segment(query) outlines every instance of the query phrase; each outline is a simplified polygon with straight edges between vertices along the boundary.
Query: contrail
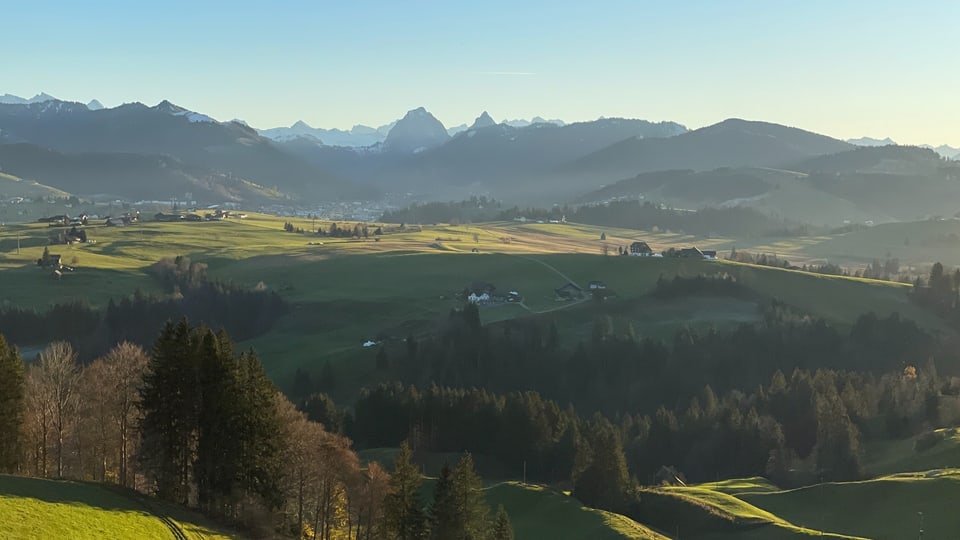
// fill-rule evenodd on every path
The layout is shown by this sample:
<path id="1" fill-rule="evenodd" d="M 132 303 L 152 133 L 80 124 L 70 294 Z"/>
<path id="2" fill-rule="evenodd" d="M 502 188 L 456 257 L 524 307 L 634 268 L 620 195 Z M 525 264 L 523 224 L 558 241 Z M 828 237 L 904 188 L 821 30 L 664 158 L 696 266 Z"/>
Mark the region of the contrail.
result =
<path id="1" fill-rule="evenodd" d="M 502 76 L 533 76 L 537 74 L 534 72 L 510 71 L 483 71 L 481 72 L 475 72 L 473 73 L 479 75 Z"/>

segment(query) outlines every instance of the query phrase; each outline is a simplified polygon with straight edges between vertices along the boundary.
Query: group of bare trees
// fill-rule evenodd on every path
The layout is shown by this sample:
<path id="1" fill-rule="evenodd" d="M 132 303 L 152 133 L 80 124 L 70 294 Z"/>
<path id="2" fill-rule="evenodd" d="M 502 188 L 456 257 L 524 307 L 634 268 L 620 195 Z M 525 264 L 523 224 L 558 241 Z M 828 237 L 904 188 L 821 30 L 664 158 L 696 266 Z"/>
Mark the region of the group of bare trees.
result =
<path id="1" fill-rule="evenodd" d="M 356 453 L 351 450 L 351 441 L 345 437 L 325 431 L 321 425 L 311 421 L 285 398 L 278 394 L 277 407 L 282 427 L 282 436 L 286 443 L 283 448 L 282 459 L 285 464 L 282 485 L 285 500 L 284 513 L 290 526 L 306 537 L 327 540 L 345 531 L 349 539 L 368 540 L 387 537 L 384 521 L 384 500 L 389 490 L 390 475 L 375 461 L 362 468 Z"/>
<path id="2" fill-rule="evenodd" d="M 55 342 L 37 354 L 37 360 L 26 370 L 20 450 L 22 454 L 21 471 L 40 477 L 74 478 L 113 482 L 130 487 L 137 487 L 131 459 L 136 450 L 137 390 L 148 356 L 140 347 L 127 343 L 119 344 L 103 357 L 86 366 L 81 366 L 71 346 L 65 342 Z"/>

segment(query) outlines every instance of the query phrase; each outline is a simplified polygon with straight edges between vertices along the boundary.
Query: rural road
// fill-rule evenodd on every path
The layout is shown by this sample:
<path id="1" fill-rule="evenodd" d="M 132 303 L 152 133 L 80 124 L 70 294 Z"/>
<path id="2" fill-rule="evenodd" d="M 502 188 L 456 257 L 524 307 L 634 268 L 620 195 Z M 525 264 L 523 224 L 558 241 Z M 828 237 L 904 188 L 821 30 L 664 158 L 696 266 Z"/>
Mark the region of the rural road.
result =
<path id="1" fill-rule="evenodd" d="M 123 497 L 133 502 L 142 507 L 147 514 L 156 518 L 164 524 L 171 533 L 175 540 L 189 540 L 181 528 L 177 524 L 177 523 L 168 517 L 156 511 L 151 504 L 139 496 L 128 493 L 126 489 L 115 486 L 106 485 L 106 488 Z"/>
<path id="2" fill-rule="evenodd" d="M 576 282 L 561 272 L 553 266 L 541 260 L 526 256 L 518 256 L 518 257 L 536 262 L 546 267 L 554 272 L 568 282 L 578 287 L 580 287 Z"/>

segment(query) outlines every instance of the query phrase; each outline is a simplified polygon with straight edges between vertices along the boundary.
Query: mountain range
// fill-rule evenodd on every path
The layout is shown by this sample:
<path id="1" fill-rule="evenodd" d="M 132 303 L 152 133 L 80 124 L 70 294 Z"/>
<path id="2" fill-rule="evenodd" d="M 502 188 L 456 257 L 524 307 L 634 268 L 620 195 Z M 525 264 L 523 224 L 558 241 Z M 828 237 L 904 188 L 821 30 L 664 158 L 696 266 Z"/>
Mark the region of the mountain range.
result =
<path id="1" fill-rule="evenodd" d="M 153 107 L 136 102 L 114 107 L 60 101 L 42 93 L 28 100 L 7 95 L 0 101 L 0 172 L 28 182 L 4 182 L 4 192 L 39 181 L 37 190 L 133 200 L 178 198 L 189 192 L 202 201 L 284 202 L 288 204 L 310 204 L 333 199 L 368 200 L 399 192 L 419 200 L 450 200 L 472 195 L 492 196 L 517 204 L 535 205 L 598 202 L 621 198 L 642 198 L 676 207 L 750 206 L 794 220 L 827 223 L 913 219 L 928 214 L 953 215 L 952 204 L 960 195 L 960 163 L 949 162 L 930 149 L 899 146 L 889 139 L 840 140 L 800 129 L 765 122 L 731 119 L 692 131 L 677 123 L 615 118 L 565 124 L 557 121 L 499 122 L 483 110 L 470 125 L 449 128 L 422 106 L 411 110 L 395 122 L 376 129 L 358 125 L 348 131 L 318 129 L 299 121 L 291 127 L 259 132 L 241 121 L 223 122 L 164 100 Z M 940 154 L 954 149 L 937 147 Z"/>

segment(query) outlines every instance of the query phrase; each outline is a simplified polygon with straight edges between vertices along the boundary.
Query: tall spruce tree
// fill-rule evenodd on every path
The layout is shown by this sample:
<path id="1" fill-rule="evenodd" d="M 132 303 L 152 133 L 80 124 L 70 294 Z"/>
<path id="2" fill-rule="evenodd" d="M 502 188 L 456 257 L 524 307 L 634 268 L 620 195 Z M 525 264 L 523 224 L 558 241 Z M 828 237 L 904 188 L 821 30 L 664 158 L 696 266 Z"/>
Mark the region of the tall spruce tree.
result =
<path id="1" fill-rule="evenodd" d="M 489 508 L 484 498 L 482 480 L 475 470 L 472 455 L 467 452 L 453 470 L 453 497 L 459 524 L 453 535 L 448 537 L 452 540 L 481 540 L 486 538 L 489 530 Z"/>
<path id="2" fill-rule="evenodd" d="M 492 540 L 514 540 L 514 532 L 507 513 L 502 505 L 499 505 L 495 516 L 491 536 Z"/>
<path id="3" fill-rule="evenodd" d="M 236 380 L 236 365 L 229 342 L 208 329 L 199 330 L 198 362 L 198 389 L 200 396 L 198 415 L 197 449 L 194 470 L 199 503 L 204 510 L 211 512 L 228 507 L 231 502 L 226 499 L 235 493 L 235 483 L 239 476 L 238 472 L 240 433 L 235 433 L 234 419 L 239 413 L 240 395 Z"/>
<path id="4" fill-rule="evenodd" d="M 449 465 L 444 463 L 439 476 L 434 491 L 434 496 L 430 514 L 431 524 L 431 538 L 435 540 L 441 540 L 457 538 L 462 526 L 455 499 L 453 473 Z"/>
<path id="5" fill-rule="evenodd" d="M 0 472 L 13 473 L 18 469 L 18 462 L 21 424 L 23 420 L 25 391 L 25 373 L 24 364 L 17 349 L 8 345 L 4 336 L 0 333 Z"/>
<path id="6" fill-rule="evenodd" d="M 199 409 L 195 338 L 187 321 L 183 319 L 176 323 L 169 322 L 165 325 L 155 343 L 140 392 L 141 430 L 142 443 L 139 456 L 142 466 L 160 499 L 186 504 L 190 493 L 191 469 L 195 453 L 197 417 Z"/>
<path id="7" fill-rule="evenodd" d="M 623 447 L 618 430 L 605 418 L 598 414 L 594 418 L 588 431 L 587 440 L 589 447 L 589 463 L 575 481 L 574 494 L 583 504 L 604 509 L 617 511 L 621 509 L 630 484 Z"/>
<path id="8" fill-rule="evenodd" d="M 275 398 L 278 390 L 266 374 L 255 352 L 249 351 L 240 355 L 239 361 L 238 382 L 240 390 L 239 413 L 235 418 L 234 436 L 239 440 L 239 487 L 247 493 L 258 496 L 268 508 L 277 508 L 283 503 L 280 482 L 282 432 Z"/>
<path id="9" fill-rule="evenodd" d="M 427 538 L 429 530 L 427 518 L 421 503 L 419 492 L 422 482 L 420 470 L 412 461 L 412 453 L 407 442 L 402 442 L 400 452 L 394 462 L 394 471 L 390 481 L 390 492 L 385 501 L 385 519 L 388 538 L 396 540 L 421 540 Z"/>

